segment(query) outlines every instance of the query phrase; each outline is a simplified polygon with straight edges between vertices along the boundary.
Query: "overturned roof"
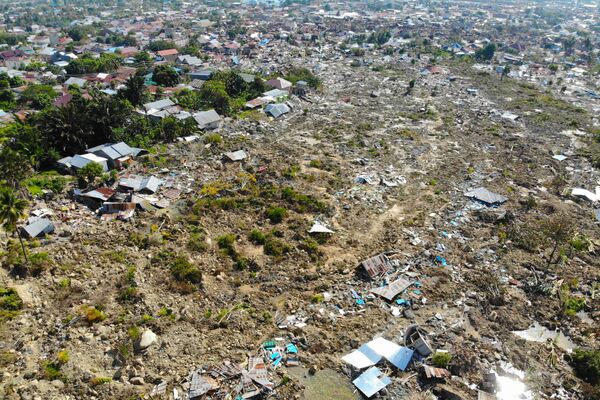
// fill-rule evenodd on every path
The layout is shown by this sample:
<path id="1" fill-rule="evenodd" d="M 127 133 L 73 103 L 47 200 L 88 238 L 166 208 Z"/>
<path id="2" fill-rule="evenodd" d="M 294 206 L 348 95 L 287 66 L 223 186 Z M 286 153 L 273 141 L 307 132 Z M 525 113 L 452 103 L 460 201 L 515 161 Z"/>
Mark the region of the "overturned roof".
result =
<path id="1" fill-rule="evenodd" d="M 23 231 L 27 234 L 28 237 L 33 238 L 37 237 L 43 234 L 47 234 L 53 232 L 55 228 L 53 224 L 49 219 L 45 218 L 34 218 L 31 223 L 23 227 Z"/>
<path id="2" fill-rule="evenodd" d="M 507 198 L 501 195 L 494 193 L 483 187 L 479 187 L 464 194 L 466 196 L 490 205 L 498 204 L 502 204 L 508 200 Z"/>
<path id="3" fill-rule="evenodd" d="M 241 161 L 247 158 L 247 153 L 243 150 L 237 150 L 239 151 L 231 152 L 226 152 L 224 155 L 231 161 Z"/>

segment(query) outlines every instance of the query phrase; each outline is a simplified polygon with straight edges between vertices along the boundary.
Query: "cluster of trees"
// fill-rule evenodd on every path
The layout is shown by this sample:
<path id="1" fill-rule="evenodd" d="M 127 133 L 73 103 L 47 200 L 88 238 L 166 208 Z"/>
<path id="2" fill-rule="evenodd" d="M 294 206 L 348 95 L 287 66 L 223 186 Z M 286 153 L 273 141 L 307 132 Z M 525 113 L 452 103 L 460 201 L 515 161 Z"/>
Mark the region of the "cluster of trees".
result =
<path id="1" fill-rule="evenodd" d="M 311 88 L 317 89 L 321 87 L 322 83 L 320 79 L 312 73 L 309 69 L 300 67 L 291 67 L 286 73 L 284 77 L 287 80 L 295 84 L 299 81 L 306 81 Z"/>
<path id="2" fill-rule="evenodd" d="M 4 110 L 8 110 L 13 109 L 16 105 L 14 92 L 10 89 L 12 88 L 24 85 L 26 83 L 19 77 L 9 77 L 6 73 L 2 72 L 0 75 L 0 109 Z"/>
<path id="3" fill-rule="evenodd" d="M 10 34 L 4 31 L 0 31 L 0 44 L 5 44 L 11 46 L 17 45 L 18 43 L 22 42 L 26 42 L 28 36 L 24 35 L 20 35 Z"/>
<path id="4" fill-rule="evenodd" d="M 238 111 L 248 100 L 255 98 L 259 96 L 266 91 L 266 87 L 262 79 L 256 77 L 252 82 L 248 83 L 236 72 L 232 70 L 216 72 L 210 80 L 206 81 L 199 91 L 182 90 L 176 96 L 178 103 L 184 107 L 194 110 L 201 110 L 209 108 L 214 108 L 219 114 L 226 115 L 231 115 Z"/>
<path id="5" fill-rule="evenodd" d="M 167 64 L 163 64 L 161 65 L 157 65 L 154 69 L 152 77 L 152 80 L 161 86 L 171 87 L 177 85 L 180 81 L 180 77 L 176 70 L 171 66 Z"/>
<path id="6" fill-rule="evenodd" d="M 118 54 L 104 53 L 97 58 L 95 58 L 90 54 L 85 54 L 69 63 L 65 68 L 68 74 L 73 75 L 81 75 L 90 73 L 107 72 L 115 71 L 121 64 L 121 58 Z"/>
<path id="7" fill-rule="evenodd" d="M 475 59 L 479 61 L 490 61 L 493 57 L 495 53 L 496 49 L 496 45 L 492 43 L 490 43 L 483 48 L 476 51 L 475 55 Z"/>
<path id="8" fill-rule="evenodd" d="M 366 34 L 362 34 L 354 35 L 351 39 L 351 43 L 356 43 L 360 45 L 367 43 L 382 45 L 388 42 L 391 38 L 391 33 L 387 30 L 382 30 L 384 31 L 373 32 L 367 36 Z"/>

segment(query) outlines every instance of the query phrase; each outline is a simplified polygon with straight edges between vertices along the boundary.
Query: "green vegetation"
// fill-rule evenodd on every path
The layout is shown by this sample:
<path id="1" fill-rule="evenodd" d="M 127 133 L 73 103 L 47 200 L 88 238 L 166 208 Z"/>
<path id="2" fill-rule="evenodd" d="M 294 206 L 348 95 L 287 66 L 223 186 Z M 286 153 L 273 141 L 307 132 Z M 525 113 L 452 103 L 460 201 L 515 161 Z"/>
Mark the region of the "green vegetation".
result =
<path id="1" fill-rule="evenodd" d="M 588 350 L 576 349 L 571 356 L 571 363 L 578 377 L 587 382 L 593 385 L 600 385 L 600 349 Z"/>
<path id="2" fill-rule="evenodd" d="M 0 287 L 0 322 L 6 321 L 11 319 L 15 317 L 23 307 L 23 301 L 19 296 L 15 289 L 6 287 Z"/>
<path id="3" fill-rule="evenodd" d="M 277 257 L 280 257 L 287 253 L 291 250 L 290 246 L 282 241 L 275 238 L 270 235 L 264 243 L 264 250 L 265 254 Z"/>
<path id="4" fill-rule="evenodd" d="M 121 63 L 121 59 L 119 55 L 108 53 L 102 53 L 99 58 L 94 58 L 91 54 L 87 53 L 72 61 L 65 68 L 68 74 L 75 75 L 81 75 L 90 73 L 109 72 L 115 71 Z"/>
<path id="5" fill-rule="evenodd" d="M 178 256 L 171 264 L 171 272 L 175 279 L 179 281 L 195 284 L 201 283 L 202 279 L 202 274 L 200 270 L 196 267 L 191 264 L 186 257 L 182 256 Z"/>
<path id="6" fill-rule="evenodd" d="M 27 189 L 31 195 L 42 195 L 42 190 L 50 190 L 55 193 L 61 193 L 64 189 L 66 185 L 70 180 L 71 178 L 60 175 L 54 171 L 47 171 L 32 176 L 23 181 L 22 183 Z"/>
<path id="7" fill-rule="evenodd" d="M 112 381 L 112 378 L 108 377 L 95 377 L 91 379 L 90 384 L 92 386 L 96 386 L 104 384 L 109 383 Z"/>
<path id="8" fill-rule="evenodd" d="M 447 368 L 452 357 L 450 353 L 444 352 L 436 352 L 432 357 L 432 362 L 436 367 L 443 368 Z"/>
<path id="9" fill-rule="evenodd" d="M 258 245 L 262 245 L 266 242 L 267 236 L 260 231 L 255 229 L 249 233 L 249 240 L 253 243 Z"/>
<path id="10" fill-rule="evenodd" d="M 200 233 L 195 233 L 191 234 L 186 246 L 188 250 L 196 252 L 203 252 L 207 250 L 208 249 L 208 245 L 206 242 L 204 235 Z"/>
<path id="11" fill-rule="evenodd" d="M 90 162 L 77 171 L 78 176 L 89 184 L 93 183 L 95 179 L 101 176 L 103 172 L 103 166 L 96 162 Z"/>
<path id="12" fill-rule="evenodd" d="M 327 209 L 326 205 L 322 202 L 309 195 L 302 194 L 297 192 L 291 187 L 287 187 L 282 190 L 281 194 L 283 199 L 288 201 L 294 208 L 298 212 L 303 213 L 308 211 L 313 212 L 323 212 Z"/>
<path id="13" fill-rule="evenodd" d="M 194 110 L 200 110 L 213 109 L 221 115 L 226 115 L 231 116 L 236 115 L 247 101 L 262 95 L 267 89 L 262 79 L 256 77 L 253 82 L 248 83 L 236 72 L 232 70 L 218 71 L 203 85 L 199 91 L 183 90 L 176 94 L 177 102 L 184 107 Z"/>
<path id="14" fill-rule="evenodd" d="M 106 319 L 106 314 L 95 306 L 82 306 L 80 310 L 82 316 L 84 320 L 91 324 L 97 323 L 102 321 Z"/>
<path id="15" fill-rule="evenodd" d="M 175 69 L 171 65 L 162 64 L 156 66 L 153 73 L 152 78 L 153 81 L 162 86 L 170 87 L 175 86 L 179 83 L 180 79 L 179 75 Z"/>
<path id="16" fill-rule="evenodd" d="M 284 220 L 287 215 L 287 211 L 285 208 L 281 207 L 271 207 L 267 210 L 266 214 L 267 218 L 272 222 L 270 223 L 276 224 L 280 223 Z"/>
<path id="17" fill-rule="evenodd" d="M 300 67 L 293 67 L 288 69 L 284 77 L 287 80 L 295 84 L 299 81 L 303 81 L 307 82 L 308 86 L 312 88 L 317 89 L 321 88 L 322 84 L 321 80 L 310 71 L 309 69 Z"/>
<path id="18" fill-rule="evenodd" d="M 323 294 L 321 293 L 320 293 L 313 295 L 311 298 L 311 302 L 314 303 L 320 303 L 324 302 L 325 298 Z"/>
<path id="19" fill-rule="evenodd" d="M 30 107 L 34 109 L 39 110 L 43 109 L 51 105 L 53 100 L 58 96 L 58 93 L 54 90 L 52 86 L 48 85 L 40 84 L 34 84 L 29 86 L 22 92 L 19 102 L 23 104 L 29 104 Z"/>

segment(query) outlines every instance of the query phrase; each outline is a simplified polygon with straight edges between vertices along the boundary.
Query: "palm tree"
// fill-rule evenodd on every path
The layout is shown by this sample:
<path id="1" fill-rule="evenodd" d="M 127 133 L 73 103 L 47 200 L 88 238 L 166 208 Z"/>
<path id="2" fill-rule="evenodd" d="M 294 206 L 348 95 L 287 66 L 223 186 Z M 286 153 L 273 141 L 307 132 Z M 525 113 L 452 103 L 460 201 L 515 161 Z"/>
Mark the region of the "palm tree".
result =
<path id="1" fill-rule="evenodd" d="M 25 212 L 24 212 L 28 204 L 26 200 L 18 197 L 14 191 L 7 187 L 0 188 L 0 224 L 4 227 L 6 231 L 16 231 L 21 245 L 26 264 L 28 264 L 28 259 L 25 248 L 20 231 L 17 227 L 18 220 L 26 216 Z"/>

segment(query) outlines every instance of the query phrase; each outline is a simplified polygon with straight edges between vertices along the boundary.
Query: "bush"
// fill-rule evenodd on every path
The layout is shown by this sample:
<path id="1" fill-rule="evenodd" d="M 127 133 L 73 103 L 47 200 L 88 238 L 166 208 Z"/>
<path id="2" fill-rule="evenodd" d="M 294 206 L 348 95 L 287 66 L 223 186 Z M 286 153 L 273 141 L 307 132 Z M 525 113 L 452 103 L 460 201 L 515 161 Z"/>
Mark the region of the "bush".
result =
<path id="1" fill-rule="evenodd" d="M 171 265 L 171 272 L 175 278 L 179 281 L 197 284 L 202 282 L 202 274 L 200 270 L 189 262 L 186 257 L 182 256 L 177 256 Z"/>
<path id="2" fill-rule="evenodd" d="M 266 214 L 268 219 L 274 224 L 281 223 L 286 216 L 288 211 L 284 208 L 280 207 L 272 207 L 268 209 Z"/>
<path id="3" fill-rule="evenodd" d="M 234 244 L 236 240 L 236 235 L 234 234 L 224 234 L 226 235 L 222 235 L 217 238 L 217 243 L 219 248 L 227 250 L 232 249 Z"/>
<path id="4" fill-rule="evenodd" d="M 279 240 L 272 238 L 268 238 L 264 245 L 264 253 L 268 255 L 280 257 L 287 253 L 291 250 L 291 247 L 287 244 Z"/>
<path id="5" fill-rule="evenodd" d="M 47 269 L 50 264 L 50 258 L 47 252 L 40 252 L 38 253 L 31 254 L 29 259 L 30 263 L 30 270 L 31 274 L 35 276 L 40 274 L 42 272 Z"/>
<path id="6" fill-rule="evenodd" d="M 211 134 L 206 134 L 204 137 L 204 142 L 207 144 L 212 144 L 217 145 L 221 143 L 222 141 L 222 136 L 217 133 L 209 133 Z"/>
<path id="7" fill-rule="evenodd" d="M 208 246 L 208 245 L 205 240 L 203 235 L 198 233 L 193 233 L 190 237 L 187 243 L 187 249 L 191 251 L 199 252 L 203 252 L 207 250 Z"/>
<path id="8" fill-rule="evenodd" d="M 450 353 L 444 352 L 436 352 L 432 357 L 432 361 L 435 366 L 441 368 L 447 368 L 450 361 L 452 357 Z"/>
<path id="9" fill-rule="evenodd" d="M 92 324 L 95 323 L 100 322 L 106 319 L 106 317 L 105 313 L 94 306 L 83 306 L 81 309 L 82 316 L 87 322 Z"/>
<path id="10" fill-rule="evenodd" d="M 583 380 L 593 385 L 597 385 L 600 384 L 600 349 L 588 350 L 576 349 L 571 358 L 571 364 L 573 365 L 576 375 Z"/>
<path id="11" fill-rule="evenodd" d="M 256 229 L 255 229 L 250 232 L 248 237 L 251 242 L 257 245 L 262 245 L 265 243 L 266 239 L 266 235 L 262 233 L 262 232 Z"/>
<path id="12" fill-rule="evenodd" d="M 311 302 L 314 303 L 322 303 L 325 299 L 323 294 L 319 293 L 320 294 L 316 294 L 311 297 Z"/>
<path id="13" fill-rule="evenodd" d="M 96 178 L 102 175 L 103 171 L 103 166 L 96 162 L 90 162 L 83 167 L 77 171 L 77 176 L 83 179 L 88 183 L 92 183 Z"/>
<path id="14" fill-rule="evenodd" d="M 0 321 L 10 320 L 16 316 L 23 306 L 23 301 L 19 296 L 15 289 L 11 288 L 4 287 L 0 287 Z"/>
<path id="15" fill-rule="evenodd" d="M 109 383 L 113 380 L 109 377 L 95 377 L 91 379 L 90 384 L 90 385 L 95 386 L 101 385 L 104 384 Z"/>
<path id="16" fill-rule="evenodd" d="M 564 301 L 563 305 L 565 314 L 569 316 L 574 316 L 580 311 L 584 309 L 585 305 L 585 298 L 581 298 L 568 296 Z"/>

